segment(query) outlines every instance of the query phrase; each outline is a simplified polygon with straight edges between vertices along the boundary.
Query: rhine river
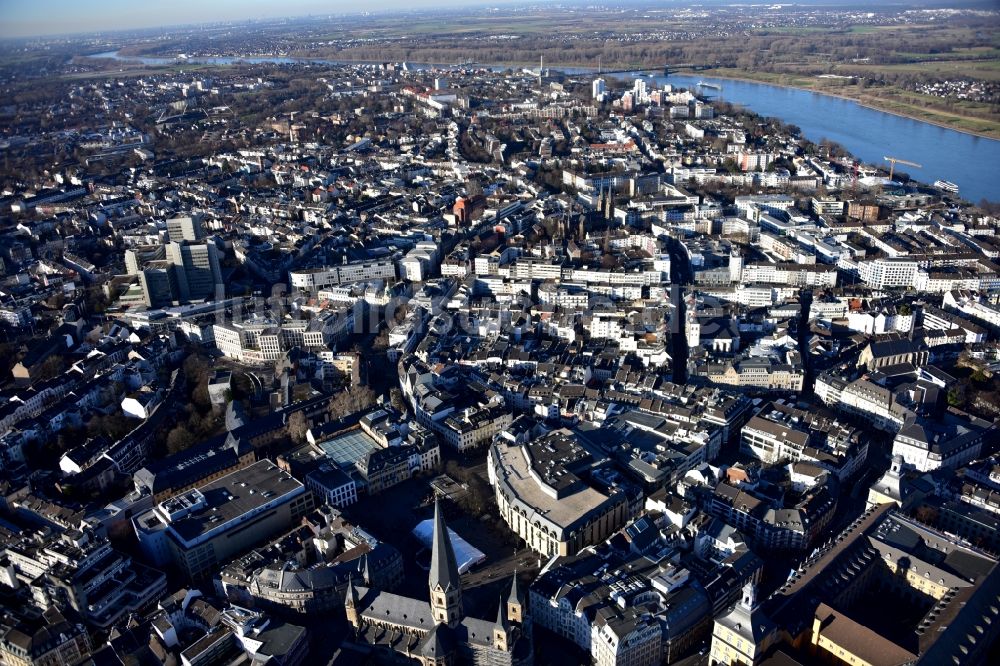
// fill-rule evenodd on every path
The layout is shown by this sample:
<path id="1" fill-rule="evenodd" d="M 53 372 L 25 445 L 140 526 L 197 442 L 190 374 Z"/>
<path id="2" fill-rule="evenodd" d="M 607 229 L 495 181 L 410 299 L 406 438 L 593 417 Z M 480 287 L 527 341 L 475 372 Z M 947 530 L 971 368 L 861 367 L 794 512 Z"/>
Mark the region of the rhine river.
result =
<path id="1" fill-rule="evenodd" d="M 939 179 L 953 182 L 959 186 L 961 196 L 974 203 L 983 198 L 1000 202 L 1000 141 L 963 133 L 928 123 L 868 108 L 854 101 L 804 90 L 759 83 L 702 76 L 672 75 L 650 77 L 658 83 L 694 89 L 699 80 L 721 86 L 720 90 L 701 88 L 700 94 L 743 106 L 763 116 L 774 117 L 800 128 L 804 137 L 815 142 L 826 139 L 839 143 L 863 162 L 885 166 L 884 155 L 922 164 L 922 169 L 899 164 L 899 170 L 922 182 L 931 183 Z M 227 64 L 236 62 L 259 63 L 269 62 L 290 64 L 304 61 L 283 57 L 235 58 L 219 57 L 215 58 L 193 58 L 184 62 Z M 136 61 L 146 64 L 179 62 L 170 58 L 132 57 L 120 56 L 114 51 L 93 56 Z M 586 70 L 564 68 L 567 72 L 594 75 Z M 320 64 L 351 64 L 341 62 L 316 60 Z M 627 74 L 616 74 L 617 78 L 629 78 Z"/>

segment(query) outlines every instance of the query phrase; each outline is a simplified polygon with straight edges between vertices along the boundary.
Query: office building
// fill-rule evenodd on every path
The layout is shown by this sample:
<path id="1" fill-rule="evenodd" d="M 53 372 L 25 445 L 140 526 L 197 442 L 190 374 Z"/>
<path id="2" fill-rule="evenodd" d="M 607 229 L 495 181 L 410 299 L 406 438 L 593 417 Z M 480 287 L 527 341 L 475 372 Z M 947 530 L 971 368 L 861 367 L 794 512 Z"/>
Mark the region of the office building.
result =
<path id="1" fill-rule="evenodd" d="M 501 516 L 514 532 L 524 539 L 528 547 L 546 556 L 571 555 L 586 547 L 604 541 L 638 512 L 640 502 L 633 502 L 629 490 L 621 487 L 607 487 L 598 480 L 599 474 L 594 468 L 597 462 L 565 429 L 519 444 L 500 436 L 491 446 L 488 457 L 489 482 L 494 486 Z"/>
<path id="2" fill-rule="evenodd" d="M 138 272 L 140 286 L 142 291 L 143 300 L 147 307 L 156 308 L 169 306 L 177 300 L 178 290 L 176 266 L 169 261 L 155 261 L 149 263 Z"/>
<path id="3" fill-rule="evenodd" d="M 167 220 L 167 234 L 169 242 L 180 242 L 184 241 L 195 242 L 205 238 L 205 232 L 201 215 L 195 215 L 191 216 L 183 216 L 174 218 Z"/>
<path id="4" fill-rule="evenodd" d="M 164 501 L 132 520 L 143 553 L 149 560 L 160 565 L 174 564 L 188 579 L 197 580 L 213 574 L 220 565 L 263 540 L 287 529 L 313 508 L 313 498 L 303 485 L 266 459 L 227 475 L 199 488 L 189 490 Z"/>
<path id="5" fill-rule="evenodd" d="M 211 243 L 170 242 L 166 247 L 167 260 L 176 267 L 177 291 L 178 300 L 185 302 L 213 298 L 224 291 L 218 253 L 215 245 Z"/>

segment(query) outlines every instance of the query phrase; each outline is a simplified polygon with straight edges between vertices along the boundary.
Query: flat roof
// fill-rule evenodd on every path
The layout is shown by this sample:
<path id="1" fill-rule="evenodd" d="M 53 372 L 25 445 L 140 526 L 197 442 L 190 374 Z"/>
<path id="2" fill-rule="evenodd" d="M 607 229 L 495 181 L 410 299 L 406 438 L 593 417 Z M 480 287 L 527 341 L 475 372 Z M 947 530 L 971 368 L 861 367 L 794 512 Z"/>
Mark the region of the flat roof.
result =
<path id="1" fill-rule="evenodd" d="M 171 530 L 184 541 L 190 543 L 212 536 L 214 532 L 221 532 L 233 526 L 234 521 L 269 504 L 278 504 L 289 495 L 304 493 L 304 486 L 269 460 L 262 460 L 243 469 L 233 472 L 198 489 L 204 497 L 205 501 L 203 506 L 169 524 Z"/>
<path id="2" fill-rule="evenodd" d="M 557 499 L 545 492 L 531 474 L 531 466 L 525 457 L 521 446 L 509 446 L 502 442 L 497 442 L 492 449 L 497 458 L 494 463 L 499 483 L 503 484 L 512 504 L 519 505 L 527 511 L 527 520 L 532 521 L 536 520 L 555 528 L 560 541 L 566 540 L 570 531 L 577 523 L 584 523 L 591 514 L 611 505 L 617 501 L 581 482 L 576 490 Z"/>

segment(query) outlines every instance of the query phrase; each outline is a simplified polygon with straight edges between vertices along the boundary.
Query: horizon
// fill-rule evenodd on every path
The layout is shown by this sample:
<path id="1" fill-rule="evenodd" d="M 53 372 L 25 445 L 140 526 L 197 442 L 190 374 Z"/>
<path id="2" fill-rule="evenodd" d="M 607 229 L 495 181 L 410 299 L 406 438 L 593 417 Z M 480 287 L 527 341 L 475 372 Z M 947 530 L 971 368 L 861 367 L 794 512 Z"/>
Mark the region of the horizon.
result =
<path id="1" fill-rule="evenodd" d="M 517 4 L 520 0 L 381 0 L 375 9 L 359 9 L 357 4 L 344 0 L 295 0 L 279 6 L 264 0 L 215 0 L 207 7 L 196 0 L 180 0 L 170 5 L 157 3 L 155 7 L 139 6 L 128 0 L 101 0 L 102 7 L 95 11 L 94 5 L 64 0 L 13 0 L 0 4 L 0 40 L 13 40 L 120 32 L 176 28 L 218 24 L 305 18 L 311 16 L 343 16 L 376 14 L 412 9 L 425 10 Z M 61 16 L 54 22 L 51 16 Z"/>
<path id="2" fill-rule="evenodd" d="M 517 6 L 530 7 L 547 4 L 522 0 L 381 0 L 374 9 L 359 9 L 356 4 L 345 0 L 297 0 L 278 6 L 265 0 L 214 0 L 208 7 L 196 0 L 179 0 L 169 5 L 158 3 L 153 6 L 139 6 L 128 0 L 101 0 L 97 3 L 82 3 L 71 0 L 7 0 L 0 7 L 0 40 L 5 41 L 39 38 L 73 37 L 93 34 L 192 27 L 207 25 L 288 19 L 300 19 L 312 16 L 342 16 L 390 14 L 404 10 L 468 9 Z M 647 0 L 623 0 L 602 6 L 654 6 L 662 8 L 666 5 L 729 5 L 728 0 L 662 0 L 658 3 Z M 880 10 L 899 5 L 955 7 L 995 5 L 991 0 L 960 0 L 956 2 L 942 2 L 938 0 L 911 0 L 910 2 L 886 3 Z M 797 0 L 787 5 L 865 6 L 857 0 Z M 588 0 L 562 0 L 556 5 L 577 5 L 594 6 Z"/>

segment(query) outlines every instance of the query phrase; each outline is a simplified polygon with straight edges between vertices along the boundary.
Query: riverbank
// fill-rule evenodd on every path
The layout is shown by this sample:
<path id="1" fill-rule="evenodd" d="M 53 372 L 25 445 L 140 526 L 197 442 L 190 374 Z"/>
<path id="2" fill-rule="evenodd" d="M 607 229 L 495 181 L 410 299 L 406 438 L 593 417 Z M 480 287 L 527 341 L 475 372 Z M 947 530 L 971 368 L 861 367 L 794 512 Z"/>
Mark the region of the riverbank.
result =
<path id="1" fill-rule="evenodd" d="M 652 78 L 656 86 L 667 84 L 695 89 L 700 78 L 709 78 L 721 73 L 719 80 L 728 81 L 718 98 L 738 104 L 759 115 L 776 118 L 801 128 L 803 136 L 815 142 L 825 138 L 840 144 L 859 159 L 870 164 L 881 164 L 885 155 L 900 155 L 923 165 L 920 181 L 946 180 L 958 184 L 964 198 L 973 202 L 983 198 L 993 201 L 1000 201 L 1000 188 L 989 165 L 1000 163 L 1000 142 L 989 135 L 964 132 L 944 122 L 931 123 L 926 119 L 861 101 L 847 95 L 830 94 L 830 90 L 812 90 L 807 87 L 808 79 L 768 82 L 745 76 L 739 71 L 695 70 L 690 74 L 673 73 L 665 76 L 662 68 L 644 68 L 639 63 L 631 67 L 620 62 L 603 70 L 603 75 L 625 81 L 643 74 Z M 507 61 L 500 65 L 477 63 L 429 65 L 414 57 L 408 61 L 412 68 L 464 68 L 491 69 L 495 71 L 529 69 L 537 72 L 537 63 Z M 263 58 L 260 62 L 299 62 L 306 60 L 322 65 L 361 65 L 364 61 L 337 59 L 330 53 L 324 61 L 318 53 L 294 53 L 288 58 Z M 597 68 L 562 62 L 551 66 L 586 80 L 597 75 Z M 127 61 L 128 59 L 113 52 L 104 52 L 101 56 Z M 628 69 L 632 71 L 611 74 L 608 69 L 616 71 Z"/>
<path id="2" fill-rule="evenodd" d="M 920 115 L 898 107 L 910 106 L 900 101 L 884 100 L 876 97 L 852 95 L 832 90 L 828 87 L 819 87 L 818 80 L 812 77 L 798 78 L 818 85 L 799 84 L 788 82 L 789 75 L 765 72 L 755 75 L 749 72 L 713 69 L 702 70 L 692 69 L 680 69 L 673 73 L 746 82 L 804 91 L 855 102 L 859 106 L 981 138 L 1000 140 L 1000 122 L 929 109 L 922 109 Z M 188 67 L 210 64 L 203 61 L 219 59 L 232 62 L 214 64 L 254 64 L 253 60 L 269 60 L 293 62 L 313 62 L 323 64 L 374 64 L 374 60 L 328 59 L 309 52 L 298 52 L 282 56 L 233 57 L 221 56 L 194 56 L 186 63 Z M 448 68 L 466 66 L 499 69 L 503 68 L 518 69 L 535 67 L 534 63 L 525 61 L 502 63 L 469 63 L 462 65 L 415 63 L 419 66 Z M 631 73 L 658 72 L 660 68 L 645 68 L 641 64 L 631 65 L 618 65 L 616 70 L 604 73 L 610 76 L 626 76 Z M 110 57 L 123 60 L 154 59 L 180 65 L 167 56 L 137 56 L 113 52 L 113 54 L 96 54 L 87 57 Z M 552 69 L 571 69 L 581 73 L 599 74 L 596 69 L 584 63 L 568 62 L 556 62 L 551 65 Z M 957 123 L 976 123 L 982 127 L 971 128 Z"/>
<path id="3" fill-rule="evenodd" d="M 749 72 L 737 72 L 715 69 L 690 69 L 684 68 L 671 73 L 742 81 L 805 91 L 855 102 L 863 107 L 970 135 L 1000 141 L 1000 120 L 990 120 L 929 108 L 920 109 L 920 114 L 898 108 L 911 106 L 901 101 L 886 100 L 869 95 L 861 96 L 848 94 L 820 86 L 819 80 L 814 77 L 798 77 L 816 85 L 789 83 L 786 78 L 793 75 L 764 72 L 757 76 Z M 662 68 L 644 66 L 640 64 L 611 65 L 615 70 L 603 73 L 609 76 L 626 76 L 631 73 L 662 71 Z M 556 62 L 549 65 L 553 70 L 570 69 L 597 74 L 597 70 L 589 63 L 571 62 Z M 536 68 L 538 63 L 526 61 L 509 63 L 471 63 L 472 65 L 493 68 Z M 346 63 L 355 62 L 361 65 L 368 61 L 340 60 Z M 966 124 L 976 124 L 980 127 L 970 127 Z"/>
<path id="4" fill-rule="evenodd" d="M 758 78 L 749 73 L 734 74 L 726 71 L 712 70 L 696 70 L 684 69 L 677 72 L 693 76 L 700 75 L 705 77 L 747 82 L 805 91 L 854 102 L 863 107 L 901 117 L 929 124 L 969 135 L 1000 141 L 1000 121 L 992 121 L 953 114 L 949 117 L 988 125 L 991 129 L 979 130 L 959 126 L 933 117 L 944 115 L 942 111 L 937 113 L 932 110 L 927 111 L 930 117 L 905 112 L 891 106 L 889 102 L 875 98 L 864 98 L 833 91 L 827 88 L 821 88 L 805 85 L 797 85 L 769 77 L 781 77 L 782 75 L 766 73 Z"/>
<path id="5" fill-rule="evenodd" d="M 692 69 L 684 68 L 672 73 L 743 81 L 806 91 L 852 101 L 864 107 L 973 136 L 996 140 L 1000 140 L 1000 119 L 993 120 L 974 117 L 932 108 L 920 108 L 919 112 L 910 110 L 913 106 L 902 101 L 885 100 L 871 95 L 855 95 L 839 92 L 821 84 L 821 80 L 815 77 L 763 72 L 758 75 L 750 72 L 720 69 Z M 603 73 L 609 76 L 626 76 L 630 73 L 649 72 L 662 72 L 662 67 L 651 67 L 635 63 L 609 65 Z M 599 73 L 590 63 L 570 61 L 556 61 L 549 65 L 553 70 L 568 69 L 595 74 Z M 533 61 L 498 63 L 469 63 L 481 67 L 521 69 L 537 67 L 537 62 Z M 317 58 L 316 52 L 299 52 L 293 55 L 307 59 Z M 369 61 L 355 61 L 348 58 L 338 57 L 339 62 L 362 64 Z M 788 81 L 789 76 L 809 83 L 794 84 Z M 969 127 L 971 123 L 978 127 Z"/>

